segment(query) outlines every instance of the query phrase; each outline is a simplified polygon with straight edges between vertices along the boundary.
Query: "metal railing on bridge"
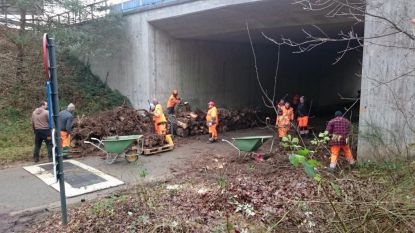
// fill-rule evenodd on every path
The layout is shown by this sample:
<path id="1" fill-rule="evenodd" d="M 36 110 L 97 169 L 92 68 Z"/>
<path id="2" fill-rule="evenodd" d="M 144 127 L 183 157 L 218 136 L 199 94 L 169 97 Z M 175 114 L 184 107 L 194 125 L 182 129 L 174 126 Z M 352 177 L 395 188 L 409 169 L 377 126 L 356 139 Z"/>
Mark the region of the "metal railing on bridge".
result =
<path id="1" fill-rule="evenodd" d="M 108 0 L 101 0 L 84 6 L 76 11 L 68 11 L 56 14 L 52 16 L 42 15 L 31 16 L 31 18 L 26 20 L 28 27 L 32 27 L 49 24 L 54 25 L 54 24 L 65 25 L 81 24 L 82 23 L 103 17 L 109 14 L 122 14 L 134 11 L 135 10 L 144 9 L 153 6 L 161 5 L 161 4 L 174 2 L 180 0 L 128 0 L 118 4 L 113 5 L 109 4 Z M 19 19 L 20 21 L 19 15 L 9 15 L 6 11 L 4 14 L 0 14 L 0 24 L 11 25 L 9 26 L 13 25 L 18 28 L 20 24 Z"/>
<path id="2" fill-rule="evenodd" d="M 164 3 L 178 1 L 176 0 L 129 0 L 124 2 L 123 2 L 113 6 L 111 9 L 111 12 L 118 13 L 126 13 L 131 11 L 145 8 L 149 6 L 159 5 L 160 4 Z"/>

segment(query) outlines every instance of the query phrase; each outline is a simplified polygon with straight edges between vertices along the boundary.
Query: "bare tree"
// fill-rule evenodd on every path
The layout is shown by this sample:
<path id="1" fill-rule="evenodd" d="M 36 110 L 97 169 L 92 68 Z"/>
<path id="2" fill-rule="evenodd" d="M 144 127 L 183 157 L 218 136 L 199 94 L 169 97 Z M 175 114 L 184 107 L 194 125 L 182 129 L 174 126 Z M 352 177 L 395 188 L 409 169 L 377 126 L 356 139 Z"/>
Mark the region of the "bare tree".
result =
<path id="1" fill-rule="evenodd" d="M 362 87 L 368 87 L 362 91 L 363 98 L 378 98 L 380 92 L 387 96 L 387 107 L 381 110 L 396 113 L 396 122 L 401 118 L 402 125 L 394 130 L 398 134 L 392 134 L 391 126 L 385 128 L 383 136 L 384 141 L 389 141 L 394 145 L 400 144 L 398 151 L 410 156 L 411 151 L 410 147 L 414 145 L 415 125 L 415 95 L 411 94 L 410 84 L 405 86 L 405 82 L 414 83 L 415 67 L 413 58 L 415 54 L 415 14 L 410 16 L 410 10 L 415 4 L 407 1 L 408 6 L 399 1 L 357 0 L 297 0 L 292 3 L 308 12 L 318 12 L 325 15 L 326 19 L 343 18 L 351 22 L 349 30 L 344 31 L 340 30 L 336 35 L 329 34 L 318 25 L 311 25 L 311 29 L 301 29 L 305 39 L 296 40 L 282 36 L 278 38 L 274 38 L 264 33 L 261 35 L 279 47 L 286 46 L 293 48 L 295 53 L 305 53 L 317 48 L 322 45 L 330 43 L 339 43 L 343 47 L 337 51 L 337 57 L 332 64 L 337 64 L 349 51 L 361 50 L 365 47 L 371 46 L 388 51 L 396 57 L 382 58 L 383 63 L 392 65 L 390 69 L 384 70 L 382 66 L 376 67 L 368 67 L 369 63 L 364 58 L 364 71 L 370 68 L 371 72 L 362 73 Z M 368 126 L 375 122 L 365 118 L 365 131 L 370 131 L 370 127 L 376 127 L 378 132 L 379 126 Z M 365 29 L 365 35 L 361 35 L 356 28 L 362 28 L 365 25 L 371 25 Z M 371 116 L 378 119 L 384 116 Z M 391 121 L 385 118 L 385 122 Z"/>

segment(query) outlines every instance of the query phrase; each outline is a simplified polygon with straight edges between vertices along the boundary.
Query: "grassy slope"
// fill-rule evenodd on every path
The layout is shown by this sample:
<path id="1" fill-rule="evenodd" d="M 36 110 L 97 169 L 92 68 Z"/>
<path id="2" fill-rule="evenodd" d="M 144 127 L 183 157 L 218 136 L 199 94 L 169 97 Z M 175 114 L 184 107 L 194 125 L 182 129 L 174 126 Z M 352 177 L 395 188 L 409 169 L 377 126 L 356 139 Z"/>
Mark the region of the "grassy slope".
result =
<path id="1" fill-rule="evenodd" d="M 17 63 L 15 58 L 17 53 L 15 44 L 16 32 L 10 29 L 0 28 L 0 166 L 11 162 L 31 159 L 33 148 L 33 135 L 30 121 L 31 113 L 39 102 L 46 99 L 44 83 L 43 64 L 41 50 L 41 38 L 40 34 L 36 35 L 30 34 L 25 45 L 24 78 L 17 80 L 15 75 Z M 65 106 L 70 102 L 75 103 L 77 110 L 76 114 L 88 114 L 112 108 L 129 101 L 119 93 L 111 90 L 95 76 L 91 73 L 88 67 L 78 61 L 67 56 L 65 52 L 62 52 L 57 55 L 58 61 L 58 72 L 60 100 L 61 106 Z M 41 153 L 45 155 L 45 149 Z"/>

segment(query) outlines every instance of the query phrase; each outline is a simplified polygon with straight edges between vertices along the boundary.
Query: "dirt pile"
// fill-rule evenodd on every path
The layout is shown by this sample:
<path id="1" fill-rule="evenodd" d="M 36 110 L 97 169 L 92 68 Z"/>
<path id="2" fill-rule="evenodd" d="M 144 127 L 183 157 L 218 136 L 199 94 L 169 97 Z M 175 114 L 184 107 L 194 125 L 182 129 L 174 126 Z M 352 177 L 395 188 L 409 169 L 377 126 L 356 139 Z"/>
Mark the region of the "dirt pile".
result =
<path id="1" fill-rule="evenodd" d="M 148 112 L 144 110 L 136 110 L 130 107 L 125 106 L 121 106 L 115 109 L 107 111 L 88 117 L 83 116 L 75 119 L 72 133 L 71 133 L 75 146 L 81 149 L 81 154 L 84 155 L 90 154 L 95 148 L 84 143 L 85 140 L 91 140 L 91 138 L 96 138 L 101 139 L 108 136 L 123 135 L 127 135 L 144 134 L 144 147 L 149 148 L 156 147 L 164 144 L 164 138 L 153 134 L 153 127 L 151 119 Z"/>
<path id="2" fill-rule="evenodd" d="M 92 137 L 99 138 L 115 135 L 124 135 L 143 134 L 151 132 L 152 127 L 151 120 L 145 111 L 139 111 L 126 106 L 122 106 L 112 110 L 107 111 L 88 117 L 83 116 L 77 118 L 74 122 L 72 136 L 76 145 L 80 145 L 81 141 L 88 140 Z"/>

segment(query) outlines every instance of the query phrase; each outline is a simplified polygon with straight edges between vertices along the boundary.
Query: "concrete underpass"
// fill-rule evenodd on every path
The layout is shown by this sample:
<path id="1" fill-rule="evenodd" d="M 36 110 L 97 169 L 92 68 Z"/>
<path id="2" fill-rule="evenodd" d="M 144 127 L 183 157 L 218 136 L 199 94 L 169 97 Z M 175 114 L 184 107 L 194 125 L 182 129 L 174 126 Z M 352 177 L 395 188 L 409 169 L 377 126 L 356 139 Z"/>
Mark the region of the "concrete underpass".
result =
<path id="1" fill-rule="evenodd" d="M 338 17 L 334 18 L 327 17 L 324 11 L 310 12 L 304 11 L 300 6 L 292 4 L 292 0 L 226 0 L 194 1 L 178 0 L 164 5 L 129 11 L 122 16 L 125 21 L 125 39 L 114 44 L 114 52 L 102 54 L 97 53 L 95 57 L 88 57 L 92 70 L 113 88 L 118 90 L 129 98 L 134 106 L 140 108 L 148 108 L 147 101 L 157 97 L 162 103 L 166 101 L 172 89 L 178 88 L 182 98 L 191 103 L 195 107 L 206 108 L 207 101 L 214 100 L 219 107 L 234 108 L 264 106 L 255 73 L 254 61 L 245 24 L 250 28 L 257 57 L 259 76 L 265 88 L 272 94 L 277 58 L 278 47 L 263 37 L 262 32 L 269 36 L 278 40 L 282 36 L 297 41 L 306 40 L 303 29 L 318 35 L 318 30 L 310 25 L 318 25 L 327 35 L 337 37 L 340 31 L 348 32 L 352 26 L 357 36 L 364 36 L 366 30 L 362 24 L 356 25 L 354 19 Z M 361 89 L 364 114 L 364 120 L 359 121 L 361 126 L 369 119 L 366 108 L 376 112 L 382 106 L 381 101 L 367 102 L 369 96 L 378 96 L 370 93 L 373 84 L 367 84 L 362 88 L 362 74 L 373 72 L 373 65 L 369 71 L 361 64 L 376 64 L 378 70 L 384 67 L 381 63 L 375 63 L 373 53 L 380 48 L 370 47 L 365 53 L 369 55 L 364 57 L 362 49 L 349 52 L 338 62 L 334 64 L 341 51 L 346 48 L 346 43 L 325 43 L 306 53 L 292 53 L 296 50 L 285 46 L 281 46 L 276 99 L 283 97 L 287 94 L 289 102 L 293 93 L 304 95 L 314 102 L 315 114 L 330 114 L 341 105 L 347 106 L 350 102 L 340 99 L 339 94 L 345 97 L 356 97 Z M 379 118 L 379 125 L 392 121 Z M 377 33 L 370 29 L 369 35 Z M 412 138 L 412 133 L 405 132 Z M 401 11 L 408 13 L 407 9 Z"/>
<path id="2" fill-rule="evenodd" d="M 258 69 L 261 81 L 272 97 L 274 79 L 277 62 L 278 46 L 263 37 L 261 31 L 278 40 L 283 35 L 298 41 L 304 40 L 303 28 L 316 34 L 316 29 L 309 24 L 317 24 L 328 34 L 336 36 L 342 29 L 346 31 L 352 26 L 353 21 L 339 20 L 328 21 L 322 12 L 308 14 L 288 1 L 210 1 L 204 4 L 196 1 L 126 15 L 128 40 L 127 46 L 120 50 L 118 62 L 114 64 L 112 59 L 105 63 L 100 60 L 93 64 L 94 71 L 104 78 L 108 72 L 108 82 L 110 86 L 119 90 L 130 98 L 135 107 L 146 107 L 148 99 L 156 98 L 165 101 L 173 88 L 180 89 L 181 96 L 195 106 L 205 108 L 208 100 L 215 100 L 220 107 L 243 107 L 264 106 L 255 73 L 254 61 L 245 24 L 249 24 L 257 57 Z M 338 64 L 332 65 L 339 53 L 346 45 L 333 43 L 318 47 L 310 52 L 295 55 L 292 48 L 282 46 L 280 54 L 280 64 L 277 83 L 276 99 L 288 95 L 288 100 L 294 92 L 308 96 L 313 102 L 315 107 L 320 106 L 332 105 L 339 102 L 338 92 L 345 96 L 355 96 L 360 88 L 361 60 L 362 54 L 357 52 L 348 54 Z M 363 34 L 363 28 L 358 28 L 358 33 Z"/>

